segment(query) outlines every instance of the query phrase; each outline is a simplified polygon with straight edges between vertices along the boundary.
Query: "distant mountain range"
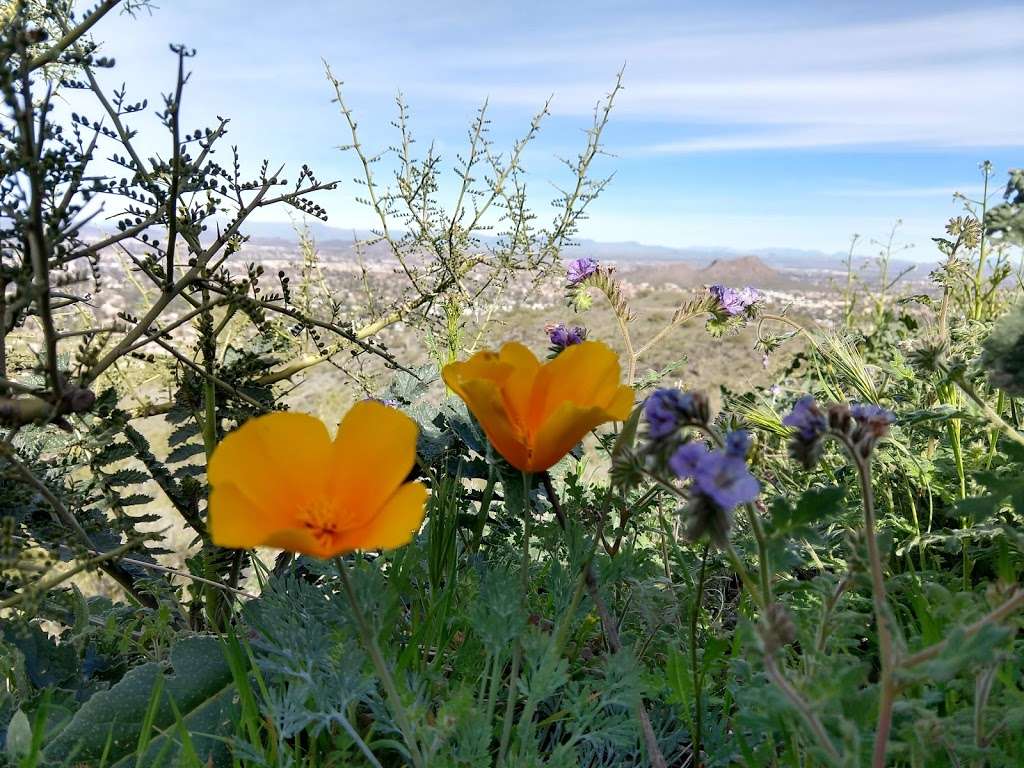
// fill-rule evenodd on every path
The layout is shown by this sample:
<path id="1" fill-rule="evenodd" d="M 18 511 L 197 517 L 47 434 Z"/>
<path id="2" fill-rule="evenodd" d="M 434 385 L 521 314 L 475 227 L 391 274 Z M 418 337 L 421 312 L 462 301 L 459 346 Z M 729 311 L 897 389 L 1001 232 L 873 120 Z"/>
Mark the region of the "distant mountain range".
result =
<path id="1" fill-rule="evenodd" d="M 574 245 L 563 250 L 564 257 L 589 256 L 601 260 L 624 262 L 633 261 L 647 263 L 662 261 L 682 261 L 706 264 L 717 259 L 730 259 L 746 256 L 757 256 L 774 266 L 783 267 L 821 266 L 832 269 L 846 257 L 843 252 L 827 253 L 822 251 L 781 248 L 738 249 L 713 246 L 684 247 L 680 248 L 645 244 L 637 241 L 605 242 L 579 238 Z M 308 226 L 310 233 L 320 247 L 327 248 L 351 245 L 353 239 L 364 239 L 372 236 L 368 230 L 346 229 L 312 221 Z M 295 228 L 287 222 L 247 222 L 244 230 L 255 240 L 268 241 L 279 240 L 281 245 L 298 241 Z"/>
<path id="2" fill-rule="evenodd" d="M 790 270 L 834 272 L 845 268 L 845 253 L 789 248 L 767 248 L 739 249 L 715 246 L 673 247 L 650 245 L 635 241 L 609 242 L 582 239 L 562 251 L 565 258 L 588 256 L 625 267 L 630 264 L 655 265 L 659 263 L 686 264 L 710 268 L 717 263 L 720 272 L 726 263 L 734 276 L 729 278 L 723 275 L 722 280 L 730 282 L 756 281 L 763 269 L 786 271 Z M 354 241 L 373 237 L 369 230 L 340 228 L 316 221 L 308 223 L 308 230 L 319 250 L 327 256 L 346 258 L 352 255 Z M 244 228 L 254 246 L 289 248 L 298 242 L 296 228 L 289 222 L 261 222 L 249 221 Z M 926 275 L 932 266 L 923 262 L 893 261 L 889 270 L 901 271 L 908 267 L 914 267 L 914 274 Z M 369 259 L 387 254 L 387 246 L 378 245 L 363 250 L 363 257 Z M 873 272 L 874 260 L 860 258 L 855 266 L 869 273 Z"/>
<path id="3" fill-rule="evenodd" d="M 827 253 L 822 251 L 785 248 L 771 248 L 739 249 L 717 246 L 668 247 L 643 244 L 635 241 L 615 242 L 601 242 L 583 239 L 564 252 L 567 256 L 576 251 L 595 258 L 622 261 L 680 261 L 706 264 L 723 259 L 731 260 L 747 257 L 757 257 L 773 266 L 785 268 L 817 267 L 827 269 L 834 269 L 842 264 L 846 256 L 843 252 Z"/>

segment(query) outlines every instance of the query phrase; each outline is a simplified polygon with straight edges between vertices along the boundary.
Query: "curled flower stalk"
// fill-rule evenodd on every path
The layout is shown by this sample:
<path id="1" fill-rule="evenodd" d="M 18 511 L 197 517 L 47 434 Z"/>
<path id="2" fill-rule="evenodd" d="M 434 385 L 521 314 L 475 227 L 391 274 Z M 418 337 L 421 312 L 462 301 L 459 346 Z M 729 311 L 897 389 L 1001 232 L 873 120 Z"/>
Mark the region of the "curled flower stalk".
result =
<path id="1" fill-rule="evenodd" d="M 875 404 L 833 405 L 824 413 L 811 398 L 805 397 L 798 401 L 792 413 L 783 422 L 794 430 L 791 442 L 791 455 L 820 458 L 821 444 L 827 437 L 838 441 L 844 448 L 857 472 L 864 516 L 864 527 L 872 589 L 872 603 L 878 637 L 881 669 L 880 684 L 881 692 L 872 761 L 873 768 L 884 768 L 893 714 L 893 708 L 898 689 L 894 676 L 898 662 L 891 609 L 888 603 L 882 560 L 877 538 L 877 526 L 871 468 L 871 456 L 877 441 L 885 437 L 896 418 L 889 410 Z"/>
<path id="2" fill-rule="evenodd" d="M 640 358 L 659 343 L 668 333 L 692 319 L 704 315 L 708 317 L 706 328 L 712 335 L 719 336 L 726 332 L 738 330 L 761 313 L 763 294 L 748 286 L 742 289 L 729 288 L 719 284 L 709 286 L 707 290 L 679 306 L 668 323 L 639 346 L 634 341 L 629 327 L 634 316 L 619 282 L 615 277 L 614 267 L 602 265 L 592 258 L 581 258 L 568 263 L 566 275 L 566 286 L 568 303 L 578 311 L 590 309 L 592 300 L 586 289 L 594 288 L 605 297 L 616 321 L 625 351 L 626 384 L 634 386 Z"/>
<path id="3" fill-rule="evenodd" d="M 707 398 L 702 393 L 666 388 L 653 392 L 643 406 L 648 442 L 646 449 L 650 461 L 677 478 L 691 482 L 690 490 L 685 496 L 690 519 L 687 537 L 694 541 L 707 533 L 715 545 L 724 552 L 742 577 L 746 577 L 746 570 L 729 539 L 733 510 L 742 505 L 758 547 L 760 588 L 753 588 L 747 577 L 744 582 L 756 604 L 761 607 L 771 601 L 771 575 L 766 536 L 758 513 L 753 504 L 760 492 L 760 484 L 747 468 L 746 457 L 749 450 L 749 437 L 745 431 L 737 431 L 724 436 L 712 425 Z M 680 442 L 683 428 L 697 429 L 714 444 L 715 450 L 708 450 L 702 442 Z M 648 472 L 648 476 L 677 495 L 678 491 L 673 484 L 662 479 L 659 472 Z"/>

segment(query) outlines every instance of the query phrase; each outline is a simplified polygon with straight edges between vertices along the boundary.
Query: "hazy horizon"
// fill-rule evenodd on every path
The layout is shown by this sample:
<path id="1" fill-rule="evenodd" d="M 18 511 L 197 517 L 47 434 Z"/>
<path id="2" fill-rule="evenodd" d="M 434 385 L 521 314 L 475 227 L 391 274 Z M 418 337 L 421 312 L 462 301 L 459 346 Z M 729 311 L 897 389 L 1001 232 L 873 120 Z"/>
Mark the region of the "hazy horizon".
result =
<path id="1" fill-rule="evenodd" d="M 173 82 L 174 58 L 161 43 L 183 42 L 198 49 L 182 107 L 187 126 L 207 125 L 217 113 L 232 118 L 229 137 L 252 167 L 265 153 L 293 170 L 308 161 L 321 178 L 342 179 L 340 190 L 318 196 L 335 227 L 365 229 L 373 225 L 372 213 L 355 202 L 354 160 L 336 149 L 348 140 L 323 70 L 323 58 L 343 81 L 369 151 L 393 144 L 393 96 L 401 89 L 409 103 L 421 153 L 432 139 L 450 168 L 478 104 L 489 99 L 495 151 L 507 150 L 548 95 L 554 94 L 550 116 L 525 158 L 535 209 L 541 212 L 565 173 L 557 159 L 579 151 L 594 103 L 606 94 L 625 63 L 625 85 L 606 135 L 607 157 L 600 158 L 595 172 L 617 176 L 584 223 L 579 236 L 603 242 L 635 241 L 664 247 L 780 248 L 840 252 L 855 232 L 867 240 L 886 237 L 895 219 L 903 219 L 900 240 L 916 247 L 904 257 L 923 261 L 935 257 L 930 240 L 960 208 L 953 192 L 977 196 L 982 191 L 978 163 L 990 159 L 995 167 L 992 193 L 1002 190 L 1008 169 L 1022 164 L 1024 106 L 1010 97 L 1024 72 L 1024 7 L 986 2 L 966 12 L 953 3 L 852 3 L 837 7 L 732 3 L 711 9 L 693 4 L 639 3 L 626 10 L 598 2 L 583 13 L 569 5 L 526 3 L 511 9 L 483 6 L 470 15 L 445 1 L 419 16 L 388 3 L 342 10 L 310 3 L 285 6 L 270 2 L 205 4 L 186 0 L 137 16 L 110 20 L 103 51 L 119 60 L 105 82 L 127 82 L 130 98 L 154 97 Z M 226 32 L 242 15 L 253 24 L 245 36 Z"/>

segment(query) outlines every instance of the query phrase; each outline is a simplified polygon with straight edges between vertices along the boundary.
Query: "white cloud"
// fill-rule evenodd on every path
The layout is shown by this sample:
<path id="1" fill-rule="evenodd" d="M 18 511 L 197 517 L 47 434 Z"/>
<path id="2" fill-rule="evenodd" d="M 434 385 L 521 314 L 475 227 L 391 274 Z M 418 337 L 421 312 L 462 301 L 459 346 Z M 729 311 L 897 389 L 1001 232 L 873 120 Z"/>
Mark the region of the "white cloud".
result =
<path id="1" fill-rule="evenodd" d="M 884 198 L 905 199 L 938 198 L 953 199 L 954 195 L 959 194 L 977 198 L 984 193 L 984 187 L 972 182 L 958 186 L 889 187 L 864 185 L 847 187 L 827 188 L 819 191 L 819 194 L 831 197 L 866 198 Z M 989 194 L 1002 192 L 998 185 L 993 185 L 989 190 Z"/>
<path id="2" fill-rule="evenodd" d="M 412 84 L 409 91 L 425 99 L 478 100 L 485 92 L 495 104 L 534 107 L 555 91 L 555 112 L 574 114 L 588 113 L 622 61 L 628 61 L 625 90 L 619 101 L 618 117 L 680 125 L 686 131 L 679 139 L 633 146 L 624 151 L 665 154 L 756 149 L 774 149 L 891 144 L 931 147 L 1019 146 L 1024 143 L 1018 126 L 1024 121 L 1024 102 L 1015 96 L 1024 77 L 1024 7 L 988 9 L 861 24 L 762 26 L 740 22 L 696 30 L 650 20 L 583 29 L 567 37 L 440 53 L 430 80 Z"/>

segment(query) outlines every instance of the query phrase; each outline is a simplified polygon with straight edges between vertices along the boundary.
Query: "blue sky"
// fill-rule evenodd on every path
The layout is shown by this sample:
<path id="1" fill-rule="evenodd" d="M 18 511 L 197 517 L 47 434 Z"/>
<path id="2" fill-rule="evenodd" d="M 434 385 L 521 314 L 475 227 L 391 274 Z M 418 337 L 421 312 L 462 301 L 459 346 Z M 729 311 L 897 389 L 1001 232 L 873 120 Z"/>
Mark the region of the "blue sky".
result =
<path id="1" fill-rule="evenodd" d="M 978 161 L 992 160 L 1000 186 L 1008 168 L 1024 165 L 1024 104 L 1019 95 L 1024 76 L 1024 7 L 1018 3 L 870 2 L 822 3 L 548 2 L 398 2 L 352 3 L 251 0 L 166 0 L 150 14 L 106 20 L 97 34 L 119 66 L 105 78 L 154 103 L 172 86 L 175 61 L 165 44 L 180 41 L 198 49 L 183 109 L 187 125 L 206 125 L 219 113 L 232 118 L 230 138 L 253 163 L 265 156 L 294 168 L 307 161 L 319 175 L 343 180 L 340 191 L 320 197 L 335 226 L 365 228 L 373 219 L 354 199 L 352 160 L 336 149 L 348 140 L 323 71 L 322 58 L 343 81 L 366 146 L 383 149 L 393 141 L 394 94 L 400 89 L 408 101 L 421 148 L 432 140 L 448 161 L 465 145 L 466 128 L 483 99 L 489 99 L 495 145 L 508 147 L 546 97 L 553 94 L 552 113 L 525 159 L 535 207 L 545 214 L 555 184 L 567 178 L 557 159 L 578 152 L 596 100 L 606 93 L 623 63 L 626 81 L 605 140 L 608 152 L 596 170 L 617 175 L 584 224 L 581 236 L 607 241 L 631 240 L 671 246 L 788 247 L 845 251 L 851 234 L 883 238 L 897 217 L 916 258 L 932 258 L 929 240 L 958 209 L 952 192 L 980 193 Z M 283 208 L 265 217 L 286 219 Z"/>

